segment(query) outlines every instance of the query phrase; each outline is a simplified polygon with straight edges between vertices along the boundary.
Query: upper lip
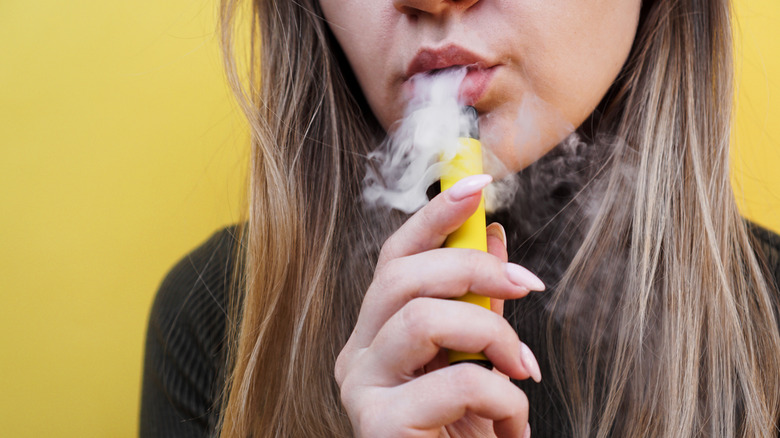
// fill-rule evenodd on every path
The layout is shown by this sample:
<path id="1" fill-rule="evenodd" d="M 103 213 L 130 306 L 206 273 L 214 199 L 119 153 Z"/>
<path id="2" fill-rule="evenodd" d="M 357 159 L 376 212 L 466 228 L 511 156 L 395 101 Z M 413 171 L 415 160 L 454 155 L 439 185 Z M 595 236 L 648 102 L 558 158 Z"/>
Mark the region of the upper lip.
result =
<path id="1" fill-rule="evenodd" d="M 410 78 L 414 75 L 420 73 L 457 66 L 472 66 L 478 68 L 488 68 L 492 66 L 485 59 L 474 53 L 466 49 L 456 45 L 449 45 L 438 48 L 424 48 L 420 49 L 410 63 L 406 71 L 406 79 Z"/>

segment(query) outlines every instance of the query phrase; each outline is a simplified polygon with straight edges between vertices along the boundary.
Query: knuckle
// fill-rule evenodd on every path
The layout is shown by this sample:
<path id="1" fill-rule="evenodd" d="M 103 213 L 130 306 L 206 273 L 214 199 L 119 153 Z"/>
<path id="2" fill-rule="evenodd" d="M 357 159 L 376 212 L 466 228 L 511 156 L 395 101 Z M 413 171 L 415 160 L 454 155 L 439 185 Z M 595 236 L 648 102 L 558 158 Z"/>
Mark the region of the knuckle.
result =
<path id="1" fill-rule="evenodd" d="M 478 277 L 482 271 L 478 265 L 482 262 L 477 251 L 471 250 L 461 250 L 462 254 L 458 254 L 459 260 L 460 262 L 463 285 L 467 290 L 471 290 L 476 283 L 478 283 Z"/>
<path id="2" fill-rule="evenodd" d="M 387 415 L 387 407 L 383 402 L 384 397 L 376 393 L 376 388 L 362 392 L 360 395 L 353 396 L 347 401 L 344 400 L 342 394 L 342 400 L 349 416 L 356 437 L 370 437 L 381 436 L 377 434 L 384 429 L 383 423 Z"/>
<path id="3" fill-rule="evenodd" d="M 467 258 L 469 273 L 472 279 L 481 277 L 488 273 L 492 273 L 494 269 L 492 261 L 485 253 L 474 250 L 469 252 Z"/>
<path id="4" fill-rule="evenodd" d="M 489 314 L 492 319 L 496 331 L 496 335 L 509 336 L 513 339 L 519 340 L 517 333 L 508 320 L 503 316 L 488 309 Z"/>
<path id="5" fill-rule="evenodd" d="M 354 379 L 355 381 L 355 373 L 352 372 L 354 367 L 351 366 L 351 360 L 349 364 L 346 358 L 342 359 L 343 355 L 340 355 L 337 360 L 336 371 L 336 377 L 342 398 L 344 400 L 349 399 L 347 398 L 355 392 L 353 390 L 355 386 Z M 342 362 L 338 363 L 339 359 Z"/>
<path id="6" fill-rule="evenodd" d="M 404 280 L 402 262 L 398 259 L 390 259 L 375 271 L 372 282 L 367 291 L 364 300 L 369 297 L 383 297 L 387 298 L 389 293 L 395 295 L 399 292 L 392 292 L 401 290 L 400 286 Z"/>
<path id="7" fill-rule="evenodd" d="M 347 409 L 350 409 L 357 404 L 355 402 L 356 396 L 355 385 L 353 384 L 353 380 L 349 376 L 345 376 L 345 379 L 341 382 L 340 387 L 340 396 L 342 403 Z"/>
<path id="8" fill-rule="evenodd" d="M 495 340 L 501 339 L 508 334 L 506 328 L 508 324 L 504 318 L 491 311 L 487 311 L 482 313 L 484 313 L 489 322 L 483 330 L 486 339 Z"/>
<path id="9" fill-rule="evenodd" d="M 510 397 L 511 402 L 505 404 L 504 408 L 508 417 L 527 417 L 529 406 L 527 397 L 523 391 L 516 387 L 510 390 L 514 395 Z"/>
<path id="10" fill-rule="evenodd" d="M 415 298 L 408 302 L 401 310 L 399 315 L 403 327 L 411 337 L 422 337 L 430 332 L 430 317 L 431 313 L 430 309 L 431 303 L 429 298 Z"/>
<path id="11" fill-rule="evenodd" d="M 381 270 L 378 271 L 374 281 L 378 280 L 381 285 L 395 285 L 401 278 L 400 272 L 403 272 L 402 263 L 398 257 L 387 261 L 384 265 Z"/>
<path id="12" fill-rule="evenodd" d="M 419 211 L 417 219 L 418 227 L 424 229 L 436 229 L 438 222 L 438 216 L 436 213 L 435 205 L 434 203 L 429 203 L 426 207 Z"/>
<path id="13" fill-rule="evenodd" d="M 481 390 L 483 386 L 481 382 L 483 377 L 482 369 L 480 369 L 478 365 L 470 364 L 460 364 L 453 367 L 454 369 L 451 377 L 453 380 L 453 388 L 457 388 L 461 397 L 471 398 Z"/>
<path id="14" fill-rule="evenodd" d="M 395 258 L 396 249 L 398 245 L 397 242 L 398 237 L 396 232 L 387 239 L 383 244 L 380 251 L 377 263 L 377 270 L 379 270 L 381 266 L 383 266 Z"/>
<path id="15" fill-rule="evenodd" d="M 513 405 L 516 409 L 515 414 L 521 414 L 526 415 L 529 409 L 529 401 L 525 392 L 521 390 L 515 386 L 514 388 L 517 395 L 516 396 L 517 401 Z"/>
<path id="16" fill-rule="evenodd" d="M 348 354 L 345 347 L 339 354 L 336 360 L 334 368 L 334 374 L 337 384 L 341 387 L 344 382 L 346 376 L 348 364 Z"/>
<path id="17" fill-rule="evenodd" d="M 508 392 L 510 402 L 506 405 L 511 408 L 509 415 L 514 416 L 521 416 L 526 417 L 529 410 L 529 402 L 526 393 L 518 387 L 510 382 L 510 388 Z"/>

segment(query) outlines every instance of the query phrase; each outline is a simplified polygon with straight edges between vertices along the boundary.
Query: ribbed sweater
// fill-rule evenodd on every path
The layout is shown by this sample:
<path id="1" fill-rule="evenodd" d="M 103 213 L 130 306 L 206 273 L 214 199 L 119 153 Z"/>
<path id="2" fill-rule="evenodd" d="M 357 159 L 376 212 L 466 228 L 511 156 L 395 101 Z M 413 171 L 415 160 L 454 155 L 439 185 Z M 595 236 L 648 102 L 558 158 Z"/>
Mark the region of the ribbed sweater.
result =
<path id="1" fill-rule="evenodd" d="M 234 265 L 234 249 L 237 242 L 236 226 L 220 230 L 178 262 L 169 272 L 160 286 L 151 309 L 146 339 L 140 420 L 140 436 L 145 437 L 206 437 L 214 435 L 218 416 L 220 394 L 224 383 L 224 349 L 228 292 Z M 531 423 L 534 437 L 559 437 L 565 432 L 565 415 L 554 401 L 552 389 L 544 379 L 540 384 L 519 382 L 529 399 Z M 762 228 L 751 225 L 756 251 L 764 261 L 775 285 L 780 277 L 780 236 Z M 532 312 L 525 315 L 522 327 L 517 328 L 521 338 L 529 344 L 539 359 L 543 375 L 550 373 L 542 345 L 543 312 Z M 548 284 L 553 279 L 541 277 Z M 511 248 L 513 237 L 510 232 L 509 241 Z"/>

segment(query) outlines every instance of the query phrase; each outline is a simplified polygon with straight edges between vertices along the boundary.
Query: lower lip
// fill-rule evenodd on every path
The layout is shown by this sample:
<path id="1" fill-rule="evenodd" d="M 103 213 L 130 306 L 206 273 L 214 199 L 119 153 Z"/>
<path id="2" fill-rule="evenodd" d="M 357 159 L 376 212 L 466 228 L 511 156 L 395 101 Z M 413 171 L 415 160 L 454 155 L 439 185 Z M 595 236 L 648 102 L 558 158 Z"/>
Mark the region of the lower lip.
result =
<path id="1" fill-rule="evenodd" d="M 472 106 L 476 104 L 484 95 L 495 72 L 496 66 L 487 69 L 469 68 L 459 88 L 459 99 L 462 104 Z"/>

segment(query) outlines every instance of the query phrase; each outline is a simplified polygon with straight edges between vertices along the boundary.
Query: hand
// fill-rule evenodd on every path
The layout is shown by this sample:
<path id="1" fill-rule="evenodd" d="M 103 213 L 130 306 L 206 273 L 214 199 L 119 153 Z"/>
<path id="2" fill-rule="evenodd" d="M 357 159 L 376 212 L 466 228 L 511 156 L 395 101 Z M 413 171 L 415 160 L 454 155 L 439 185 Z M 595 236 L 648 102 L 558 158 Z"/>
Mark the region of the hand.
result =
<path id="1" fill-rule="evenodd" d="M 464 179 L 438 196 L 413 216 L 385 242 L 379 257 L 373 281 L 366 293 L 354 331 L 337 359 L 335 373 L 343 402 L 357 436 L 382 437 L 496 436 L 501 437 L 529 436 L 531 429 L 527 427 L 528 405 L 527 396 L 507 378 L 540 380 L 539 368 L 530 350 L 521 343 L 515 332 L 502 316 L 503 300 L 524 297 L 531 290 L 544 290 L 544 284 L 524 268 L 508 262 L 503 230 L 497 223 L 488 227 L 488 253 L 474 250 L 441 248 L 446 237 L 461 225 L 477 208 L 482 190 L 491 180 L 485 174 Z M 467 352 L 483 352 L 495 366 L 494 372 L 470 363 L 448 366 L 444 348 Z M 471 304 L 445 299 L 461 296 L 468 291 L 491 297 L 493 311 Z"/>

